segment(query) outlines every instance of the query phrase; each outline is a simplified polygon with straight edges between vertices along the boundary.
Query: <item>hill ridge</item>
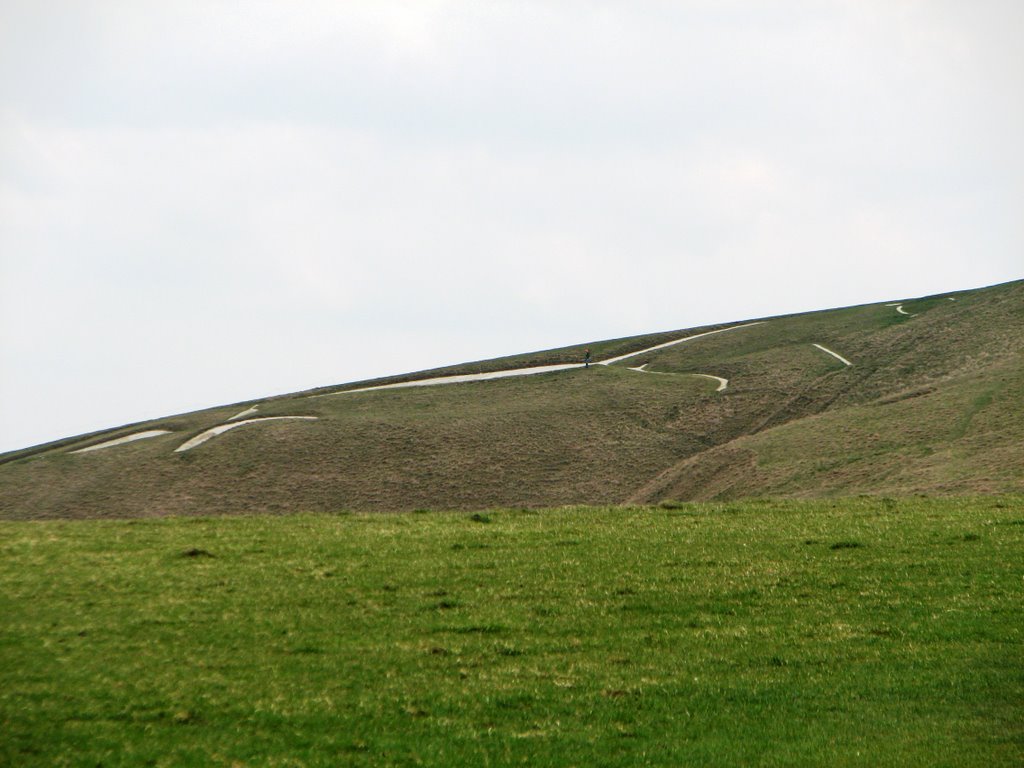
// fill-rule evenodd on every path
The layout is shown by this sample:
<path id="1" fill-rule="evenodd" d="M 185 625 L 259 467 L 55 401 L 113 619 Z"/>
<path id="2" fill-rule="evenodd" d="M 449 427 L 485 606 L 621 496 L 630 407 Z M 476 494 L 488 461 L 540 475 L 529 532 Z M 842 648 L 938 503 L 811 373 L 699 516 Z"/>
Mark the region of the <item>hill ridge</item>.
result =
<path id="1" fill-rule="evenodd" d="M 1018 405 L 1024 397 L 1024 280 L 990 288 L 634 336 L 251 400 L 114 428 L 0 455 L 0 518 L 362 510 L 655 502 L 665 498 L 721 498 L 738 496 L 919 492 L 1018 492 L 1024 489 L 1024 418 Z M 425 386 L 425 378 L 468 376 L 456 386 Z M 176 450 L 219 428 L 217 440 L 202 440 L 200 450 Z M 510 376 L 509 371 L 555 366 L 543 375 Z M 589 345 L 597 365 L 582 367 L 582 350 Z M 145 431 L 145 439 L 124 440 Z"/>

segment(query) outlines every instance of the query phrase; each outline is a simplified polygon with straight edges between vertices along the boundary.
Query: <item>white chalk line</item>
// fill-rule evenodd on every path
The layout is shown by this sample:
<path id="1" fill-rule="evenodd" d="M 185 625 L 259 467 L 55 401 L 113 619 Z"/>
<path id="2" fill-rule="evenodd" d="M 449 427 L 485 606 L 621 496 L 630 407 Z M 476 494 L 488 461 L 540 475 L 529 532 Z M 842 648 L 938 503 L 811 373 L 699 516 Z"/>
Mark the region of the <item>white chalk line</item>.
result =
<path id="1" fill-rule="evenodd" d="M 315 395 L 310 397 L 323 397 L 380 390 L 441 385 L 533 375 L 586 367 L 581 363 L 571 363 L 513 369 L 482 373 L 455 375 L 364 387 Z M 624 360 L 706 336 L 761 324 L 767 321 L 757 321 L 749 323 L 697 334 L 657 345 L 634 352 L 601 361 L 592 364 L 608 366 Z"/>
<path id="2" fill-rule="evenodd" d="M 275 420 L 317 420 L 319 417 L 311 416 L 272 416 L 233 422 L 220 425 L 207 430 L 197 436 L 192 438 L 177 448 L 174 452 L 182 452 L 190 450 L 204 443 L 214 437 L 234 428 L 248 424 L 259 423 Z"/>
<path id="3" fill-rule="evenodd" d="M 170 433 L 170 430 L 147 430 L 94 445 L 69 452 L 72 453 L 84 453 L 103 449 L 119 445 Z"/>
<path id="4" fill-rule="evenodd" d="M 724 391 L 728 386 L 729 381 L 725 378 L 707 374 L 696 373 L 691 375 L 707 378 L 717 381 L 719 385 L 716 389 L 716 392 Z"/>
<path id="5" fill-rule="evenodd" d="M 813 346 L 837 359 L 843 363 L 847 366 L 852 366 L 853 364 L 845 358 L 833 351 L 817 343 L 813 343 Z"/>
<path id="6" fill-rule="evenodd" d="M 902 301 L 895 303 L 889 303 L 885 306 L 895 307 L 897 313 L 910 317 L 915 317 L 917 314 L 910 313 L 904 310 Z"/>
<path id="7" fill-rule="evenodd" d="M 598 362 L 597 364 L 606 366 L 637 356 L 676 345 L 699 338 L 711 335 L 762 324 L 768 321 L 758 321 L 705 332 L 663 343 L 655 346 L 602 361 Z"/>
<path id="8" fill-rule="evenodd" d="M 628 370 L 649 374 L 659 375 L 682 376 L 695 376 L 707 378 L 717 381 L 719 385 L 716 390 L 716 392 L 724 391 L 728 386 L 728 379 L 708 374 L 694 373 L 683 373 L 656 371 L 649 371 L 645 370 L 648 364 L 644 363 L 642 366 L 629 368 Z"/>
<path id="9" fill-rule="evenodd" d="M 472 374 L 464 374 L 365 387 L 311 396 L 321 397 L 379 390 L 452 384 L 540 374 L 585 367 L 583 363 L 570 363 L 514 369 Z M 229 418 L 225 423 L 209 429 L 192 438 L 177 448 L 174 452 L 186 452 L 236 427 L 257 422 L 282 419 L 314 420 L 318 417 L 304 416 L 289 416 L 267 417 L 242 420 L 258 410 L 258 404 Z M 630 358 L 706 336 L 761 324 L 767 321 L 757 321 L 726 328 L 696 334 L 595 363 L 595 365 L 610 365 Z M 728 385 L 728 379 L 705 374 L 685 374 L 710 378 L 720 383 L 716 391 L 723 391 Z"/>
<path id="10" fill-rule="evenodd" d="M 388 389 L 442 385 L 531 375 L 584 367 L 582 363 L 558 364 L 517 369 L 509 369 L 484 373 L 456 375 L 364 387 L 336 392 L 315 395 L 311 397 L 321 397 Z"/>
<path id="11" fill-rule="evenodd" d="M 258 411 L 258 405 L 254 405 L 248 409 L 241 412 L 227 419 L 227 421 L 234 421 L 245 417 L 254 413 Z"/>

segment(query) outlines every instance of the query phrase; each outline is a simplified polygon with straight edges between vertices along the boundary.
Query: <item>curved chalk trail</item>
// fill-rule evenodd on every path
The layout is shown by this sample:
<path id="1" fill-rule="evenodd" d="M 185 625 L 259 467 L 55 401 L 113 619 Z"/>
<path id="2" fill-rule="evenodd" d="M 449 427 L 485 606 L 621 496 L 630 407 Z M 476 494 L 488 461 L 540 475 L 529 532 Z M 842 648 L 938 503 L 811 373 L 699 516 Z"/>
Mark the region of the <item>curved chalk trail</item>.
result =
<path id="1" fill-rule="evenodd" d="M 916 314 L 910 313 L 903 309 L 903 303 L 890 303 L 885 305 L 887 306 L 895 307 L 897 313 L 910 317 L 916 316 Z"/>
<path id="2" fill-rule="evenodd" d="M 719 385 L 716 390 L 716 392 L 724 391 L 728 386 L 729 381 L 725 378 L 708 374 L 694 373 L 680 373 L 656 371 L 649 371 L 645 370 L 648 364 L 646 363 L 638 367 L 629 368 L 629 370 L 643 373 L 659 375 L 684 376 L 696 376 L 715 380 Z"/>
<path id="3" fill-rule="evenodd" d="M 725 378 L 707 374 L 696 373 L 691 375 L 712 379 L 718 382 L 719 386 L 716 388 L 716 392 L 724 391 L 728 386 L 729 381 Z"/>

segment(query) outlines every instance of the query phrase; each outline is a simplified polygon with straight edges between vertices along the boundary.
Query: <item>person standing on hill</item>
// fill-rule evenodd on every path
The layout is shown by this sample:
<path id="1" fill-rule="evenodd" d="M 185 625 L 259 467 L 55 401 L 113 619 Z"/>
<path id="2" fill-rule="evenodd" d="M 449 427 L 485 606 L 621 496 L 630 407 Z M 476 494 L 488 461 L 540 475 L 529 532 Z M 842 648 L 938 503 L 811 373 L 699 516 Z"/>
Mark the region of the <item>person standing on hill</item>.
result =
<path id="1" fill-rule="evenodd" d="M 585 368 L 589 368 L 589 365 L 591 361 L 591 353 L 588 347 L 584 353 L 584 360 Z"/>

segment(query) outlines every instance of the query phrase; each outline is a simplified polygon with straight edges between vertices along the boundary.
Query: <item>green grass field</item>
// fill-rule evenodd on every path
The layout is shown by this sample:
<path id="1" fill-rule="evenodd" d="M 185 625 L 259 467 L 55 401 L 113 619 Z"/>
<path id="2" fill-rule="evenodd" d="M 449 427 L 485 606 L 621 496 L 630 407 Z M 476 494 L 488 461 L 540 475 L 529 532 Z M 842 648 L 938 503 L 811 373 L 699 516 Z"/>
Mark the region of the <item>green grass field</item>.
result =
<path id="1" fill-rule="evenodd" d="M 0 522 L 0 765 L 23 766 L 649 765 L 1020 766 L 1024 760 L 1024 497 L 1007 496 L 967 499 L 855 499 L 453 513 Z"/>

